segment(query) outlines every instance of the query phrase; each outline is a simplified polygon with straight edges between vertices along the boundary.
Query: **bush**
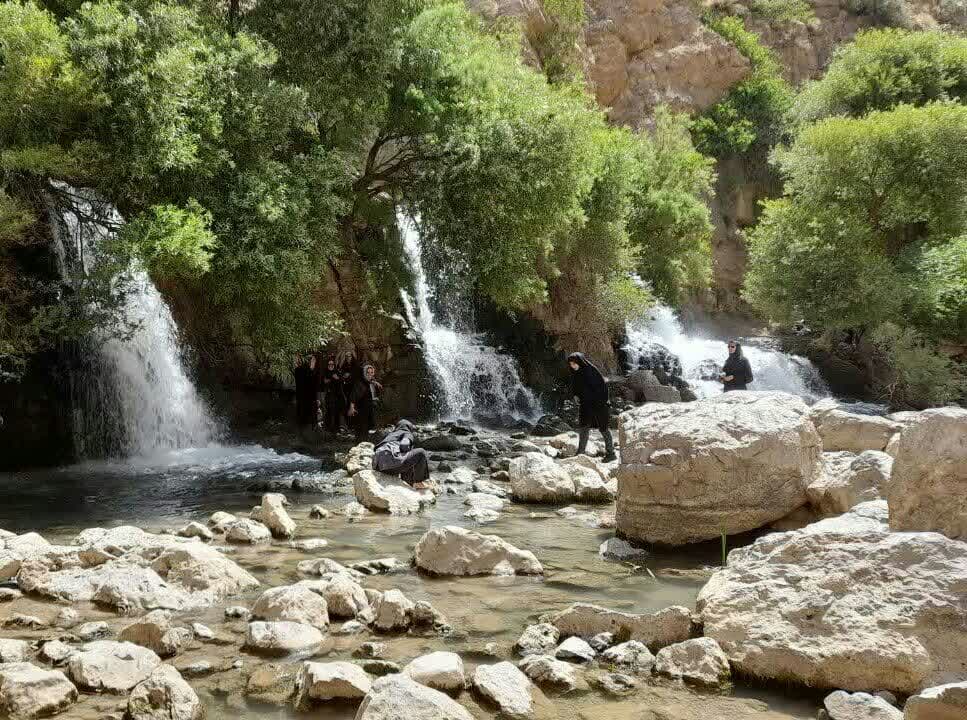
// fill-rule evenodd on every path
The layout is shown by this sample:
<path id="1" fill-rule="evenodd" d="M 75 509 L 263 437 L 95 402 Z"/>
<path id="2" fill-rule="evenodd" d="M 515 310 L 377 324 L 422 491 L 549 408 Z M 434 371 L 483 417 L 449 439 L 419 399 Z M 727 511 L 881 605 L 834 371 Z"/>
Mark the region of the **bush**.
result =
<path id="1" fill-rule="evenodd" d="M 913 306 L 910 316 L 912 322 L 932 337 L 962 342 L 967 336 L 967 236 L 961 236 L 938 246 L 929 247 L 919 252 L 909 276 L 909 284 L 914 293 Z"/>
<path id="2" fill-rule="evenodd" d="M 886 375 L 877 379 L 875 389 L 883 399 L 895 407 L 915 407 L 919 408 L 942 405 L 963 401 L 967 386 L 967 381 L 962 371 L 947 358 L 933 350 L 914 329 L 901 327 L 893 323 L 884 323 L 876 328 L 872 336 L 874 346 L 887 367 Z"/>
<path id="3" fill-rule="evenodd" d="M 797 22 L 808 22 L 816 18 L 811 5 L 805 0 L 753 0 L 750 9 L 753 14 L 764 19 L 780 23 Z"/>
<path id="4" fill-rule="evenodd" d="M 847 8 L 854 13 L 869 16 L 880 24 L 903 27 L 909 26 L 912 20 L 906 0 L 847 0 Z"/>

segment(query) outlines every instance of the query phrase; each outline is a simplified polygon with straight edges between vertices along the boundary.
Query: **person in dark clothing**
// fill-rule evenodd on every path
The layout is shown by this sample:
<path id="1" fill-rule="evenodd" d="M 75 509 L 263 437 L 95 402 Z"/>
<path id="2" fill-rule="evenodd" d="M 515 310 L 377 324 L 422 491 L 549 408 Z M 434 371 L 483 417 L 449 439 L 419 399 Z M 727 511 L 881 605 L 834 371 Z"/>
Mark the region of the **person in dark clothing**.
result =
<path id="1" fill-rule="evenodd" d="M 723 385 L 724 392 L 735 390 L 747 390 L 747 384 L 753 382 L 753 376 L 751 366 L 748 360 L 743 354 L 741 344 L 733 340 L 728 343 L 729 355 L 723 366 L 723 371 L 719 377 Z"/>
<path id="2" fill-rule="evenodd" d="M 346 411 L 346 399 L 345 388 L 342 371 L 338 368 L 335 359 L 330 356 L 322 373 L 322 386 L 325 393 L 324 401 L 325 411 L 324 417 L 326 430 L 334 435 L 338 433 L 341 427 L 341 420 Z"/>
<path id="3" fill-rule="evenodd" d="M 315 371 L 315 355 L 310 356 L 307 360 L 300 354 L 296 354 L 294 358 L 293 374 L 295 382 L 296 416 L 297 425 L 301 428 L 313 427 L 317 421 L 318 406 L 317 393 L 317 375 Z"/>
<path id="4" fill-rule="evenodd" d="M 376 427 L 375 416 L 375 410 L 379 403 L 383 387 L 375 379 L 375 367 L 368 364 L 363 367 L 362 378 L 353 387 L 349 400 L 349 415 L 352 419 L 357 442 L 367 440 L 369 433 Z"/>
<path id="5" fill-rule="evenodd" d="M 399 474 L 403 480 L 417 489 L 427 489 L 429 476 L 428 452 L 421 448 L 414 448 L 414 427 L 408 420 L 401 420 L 394 429 L 376 445 L 372 463 L 373 470 L 390 474 Z"/>
<path id="6" fill-rule="evenodd" d="M 605 445 L 605 462 L 616 460 L 613 439 L 609 426 L 609 397 L 607 384 L 599 370 L 579 351 L 568 355 L 568 363 L 572 372 L 572 393 L 579 399 L 579 443 L 576 454 L 585 454 L 591 428 L 597 428 L 602 434 Z"/>

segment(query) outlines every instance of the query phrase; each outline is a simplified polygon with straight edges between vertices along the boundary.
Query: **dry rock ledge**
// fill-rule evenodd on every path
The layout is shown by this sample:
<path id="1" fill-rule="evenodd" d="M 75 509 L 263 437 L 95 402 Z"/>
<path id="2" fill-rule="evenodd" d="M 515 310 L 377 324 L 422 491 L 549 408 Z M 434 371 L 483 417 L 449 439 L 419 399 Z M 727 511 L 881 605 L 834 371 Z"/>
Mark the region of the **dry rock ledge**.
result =
<path id="1" fill-rule="evenodd" d="M 798 397 L 778 392 L 735 392 L 686 404 L 648 405 L 623 413 L 620 422 L 621 464 L 618 469 L 617 533 L 629 539 L 667 545 L 682 545 L 758 529 L 785 516 L 807 502 L 806 489 L 820 474 L 821 443 L 804 403 Z"/>

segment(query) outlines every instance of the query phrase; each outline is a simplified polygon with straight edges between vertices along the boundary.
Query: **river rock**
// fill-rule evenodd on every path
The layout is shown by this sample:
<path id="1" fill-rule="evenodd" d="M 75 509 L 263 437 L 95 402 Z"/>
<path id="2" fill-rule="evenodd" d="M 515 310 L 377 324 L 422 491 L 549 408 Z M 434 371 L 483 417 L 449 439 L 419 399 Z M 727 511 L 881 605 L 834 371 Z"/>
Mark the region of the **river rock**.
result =
<path id="1" fill-rule="evenodd" d="M 474 480 L 472 487 L 475 493 L 484 493 L 502 498 L 507 498 L 509 494 L 506 488 L 488 480 L 482 479 Z"/>
<path id="2" fill-rule="evenodd" d="M 403 673 L 415 681 L 419 683 L 435 689 L 447 692 L 453 692 L 463 690 L 466 681 L 464 667 L 462 660 L 456 653 L 439 651 L 418 657 L 404 667 Z"/>
<path id="3" fill-rule="evenodd" d="M 196 537 L 204 541 L 211 541 L 214 537 L 213 532 L 206 526 L 198 522 L 191 522 L 186 525 L 177 531 L 177 535 L 188 538 Z"/>
<path id="4" fill-rule="evenodd" d="M 123 629 L 119 635 L 119 640 L 136 644 L 151 649 L 161 657 L 171 657 L 185 648 L 191 641 L 193 637 L 192 631 L 185 628 L 172 627 L 170 612 L 163 610 L 154 610 Z"/>
<path id="5" fill-rule="evenodd" d="M 958 408 L 941 408 L 920 412 L 920 421 L 901 431 L 893 472 L 886 495 L 890 511 L 890 527 L 896 530 L 936 531 L 952 538 L 967 540 L 967 410 Z"/>
<path id="6" fill-rule="evenodd" d="M 541 417 L 531 431 L 531 434 L 538 437 L 552 437 L 571 430 L 570 425 L 558 415 L 549 414 Z"/>
<path id="7" fill-rule="evenodd" d="M 549 623 L 541 623 L 528 626 L 523 632 L 514 646 L 515 651 L 523 656 L 548 654 L 556 649 L 560 639 L 560 633 L 556 626 Z"/>
<path id="8" fill-rule="evenodd" d="M 547 621 L 554 625 L 563 636 L 576 636 L 587 639 L 603 632 L 611 632 L 616 638 L 637 640 L 654 650 L 689 639 L 691 632 L 691 612 L 683 606 L 674 606 L 649 614 L 631 614 L 612 610 L 598 606 L 580 603 L 549 617 Z"/>
<path id="9" fill-rule="evenodd" d="M 323 635 L 317 628 L 311 625 L 289 621 L 255 621 L 248 624 L 245 642 L 245 647 L 253 651 L 272 656 L 282 656 L 292 654 L 307 654 L 316 651 L 321 645 L 323 641 Z"/>
<path id="10" fill-rule="evenodd" d="M 223 533 L 226 527 L 238 519 L 235 515 L 222 511 L 217 511 L 209 517 L 208 524 L 213 530 L 215 532 Z"/>
<path id="11" fill-rule="evenodd" d="M 563 641 L 555 650 L 555 657 L 556 659 L 579 663 L 590 663 L 596 655 L 594 649 L 585 641 L 579 637 L 575 636 L 571 636 Z"/>
<path id="12" fill-rule="evenodd" d="M 967 544 L 936 533 L 892 533 L 886 525 L 885 501 L 857 505 L 849 514 L 815 523 L 797 531 L 771 534 L 729 554 L 727 567 L 716 572 L 700 593 L 696 605 L 706 636 L 716 639 L 736 669 L 746 675 L 825 688 L 857 691 L 883 689 L 907 695 L 939 680 L 967 679 L 967 629 L 962 620 L 967 597 Z"/>
<path id="13" fill-rule="evenodd" d="M 281 620 L 309 625 L 325 631 L 329 624 L 328 607 L 325 599 L 307 587 L 300 585 L 273 587 L 262 593 L 252 609 L 252 615 L 255 619 L 272 621 Z"/>
<path id="14" fill-rule="evenodd" d="M 57 666 L 63 665 L 73 652 L 73 648 L 60 640 L 52 640 L 44 643 L 40 649 L 39 657 L 52 665 Z"/>
<path id="15" fill-rule="evenodd" d="M 458 467 L 450 472 L 444 481 L 446 484 L 458 484 L 463 485 L 475 483 L 478 474 L 469 468 L 463 467 Z"/>
<path id="16" fill-rule="evenodd" d="M 271 538 L 271 532 L 267 526 L 260 522 L 246 518 L 238 519 L 226 526 L 226 541 L 243 544 L 255 544 L 263 542 L 268 542 Z"/>
<path id="17" fill-rule="evenodd" d="M 438 575 L 466 576 L 496 574 L 542 574 L 544 569 L 531 552 L 519 549 L 495 535 L 485 535 L 455 526 L 447 526 L 432 529 L 422 536 L 414 549 L 414 560 L 417 567 L 425 571 Z"/>
<path id="18" fill-rule="evenodd" d="M 909 698 L 904 707 L 904 720 L 962 720 L 967 717 L 967 682 L 960 682 L 931 687 L 923 690 Z"/>
<path id="19" fill-rule="evenodd" d="M 482 524 L 494 522 L 500 518 L 500 512 L 483 507 L 477 506 L 473 506 L 464 513 L 464 517 L 472 520 L 478 523 Z"/>
<path id="20" fill-rule="evenodd" d="M 13 663 L 26 662 L 32 653 L 30 644 L 26 641 L 22 640 L 0 638 L 0 663 Z"/>
<path id="21" fill-rule="evenodd" d="M 734 392 L 685 404 L 644 406 L 622 414 L 620 424 L 621 463 L 617 471 L 619 487 L 616 511 L 617 531 L 628 539 L 678 546 L 752 530 L 784 517 L 807 501 L 805 490 L 820 473 L 820 440 L 808 416 L 808 407 L 796 396 L 774 392 Z"/>
<path id="22" fill-rule="evenodd" d="M 30 720 L 52 716 L 61 713 L 76 702 L 78 695 L 77 689 L 62 672 L 55 670 L 46 670 L 24 662 L 0 663 L 0 710 L 14 720 Z"/>
<path id="23" fill-rule="evenodd" d="M 274 537 L 287 539 L 294 536 L 296 529 L 296 524 L 288 514 L 284 507 L 287 503 L 285 496 L 279 493 L 267 493 L 262 496 L 261 505 L 260 520 L 270 531 Z"/>
<path id="24" fill-rule="evenodd" d="M 465 497 L 464 504 L 476 509 L 487 510 L 495 512 L 500 512 L 505 505 L 506 501 L 498 496 L 479 492 L 471 492 Z"/>
<path id="25" fill-rule="evenodd" d="M 158 667 L 143 681 L 136 686 L 129 697 L 127 708 L 127 720 L 199 720 L 203 715 L 203 708 L 197 695 L 190 685 L 185 681 L 174 667 L 164 664 Z"/>
<path id="26" fill-rule="evenodd" d="M 902 425 L 885 417 L 851 411 L 850 406 L 834 399 L 828 398 L 818 402 L 809 410 L 809 416 L 821 438 L 824 451 L 845 451 L 860 453 L 866 450 L 884 451 L 892 436 L 902 429 Z"/>
<path id="27" fill-rule="evenodd" d="M 77 685 L 88 690 L 115 693 L 125 693 L 147 678 L 161 663 L 161 659 L 151 650 L 129 642 L 95 641 L 83 645 L 80 650 L 72 654 L 68 662 L 68 671 L 71 678 Z"/>
<path id="28" fill-rule="evenodd" d="M 606 502 L 612 500 L 612 495 L 606 486 L 607 478 L 603 479 L 598 472 L 582 463 L 558 463 L 541 453 L 527 453 L 511 461 L 509 473 L 512 494 L 516 500 L 525 502 L 553 503 L 578 501 L 585 502 Z"/>
<path id="29" fill-rule="evenodd" d="M 373 684 L 358 710 L 355 720 L 474 720 L 466 709 L 444 693 L 422 685 L 402 674 L 394 674 L 377 679 Z"/>
<path id="30" fill-rule="evenodd" d="M 83 642 L 91 641 L 108 637 L 111 633 L 109 625 L 103 621 L 92 621 L 81 624 L 74 630 L 73 635 Z"/>
<path id="31" fill-rule="evenodd" d="M 419 512 L 424 506 L 432 501 L 432 493 L 427 494 L 419 493 L 411 489 L 397 485 L 381 485 L 377 479 L 374 472 L 370 470 L 363 470 L 353 476 L 355 496 L 359 503 L 371 511 L 388 513 L 394 515 L 407 515 Z"/>
<path id="32" fill-rule="evenodd" d="M 843 691 L 836 691 L 827 696 L 824 700 L 824 707 L 831 720 L 903 720 L 903 713 L 881 698 L 863 692 L 851 693 Z"/>
<path id="33" fill-rule="evenodd" d="M 347 454 L 344 463 L 346 472 L 351 476 L 363 470 L 371 469 L 374 452 L 374 447 L 373 443 L 367 442 L 362 442 L 350 449 Z"/>
<path id="34" fill-rule="evenodd" d="M 534 695 L 536 689 L 525 674 L 513 664 L 505 661 L 492 665 L 482 665 L 477 667 L 472 679 L 473 688 L 484 698 L 495 705 L 503 716 L 513 719 L 525 719 L 534 717 L 536 706 Z"/>
<path id="35" fill-rule="evenodd" d="M 730 662 L 715 639 L 704 637 L 689 640 L 666 647 L 658 652 L 655 659 L 655 671 L 659 674 L 701 685 L 713 687 L 728 683 L 731 679 Z"/>
<path id="36" fill-rule="evenodd" d="M 365 591 L 348 571 L 334 573 L 321 580 L 302 581 L 297 585 L 304 586 L 323 597 L 327 606 L 329 616 L 334 618 L 347 619 L 357 618 L 370 608 Z"/>
<path id="37" fill-rule="evenodd" d="M 525 656 L 517 665 L 530 680 L 541 686 L 550 686 L 557 690 L 569 691 L 575 689 L 578 685 L 578 679 L 575 667 L 568 663 L 548 655 L 532 654 Z"/>
<path id="38" fill-rule="evenodd" d="M 603 662 L 614 665 L 622 666 L 639 674 L 649 674 L 654 666 L 655 658 L 646 645 L 638 641 L 631 640 L 607 649 L 600 654 Z"/>
<path id="39" fill-rule="evenodd" d="M 807 495 L 811 504 L 820 515 L 828 517 L 844 513 L 857 504 L 879 499 L 890 478 L 894 459 L 884 452 L 869 450 L 856 455 L 845 451 L 824 452 L 822 458 L 822 471 L 807 489 Z"/>
<path id="40" fill-rule="evenodd" d="M 220 600 L 258 587 L 259 581 L 235 562 L 216 549 L 199 543 L 193 543 L 175 547 L 163 549 L 155 557 L 153 552 L 145 552 L 144 557 L 151 560 L 151 568 L 168 582 L 191 591 L 190 603 L 199 606 L 211 605 Z"/>
<path id="41" fill-rule="evenodd" d="M 374 625 L 379 629 L 385 631 L 406 631 L 412 622 L 412 613 L 414 609 L 414 603 L 410 600 L 400 591 L 396 589 L 391 589 L 381 594 L 377 602 L 371 604 L 376 614 Z"/>
<path id="42" fill-rule="evenodd" d="M 305 662 L 302 666 L 296 685 L 297 689 L 296 706 L 301 709 L 307 709 L 313 702 L 334 700 L 359 701 L 370 691 L 372 684 L 370 676 L 359 666 L 350 662 Z"/>
<path id="43" fill-rule="evenodd" d="M 601 673 L 592 679 L 593 684 L 607 695 L 615 697 L 623 697 L 631 694 L 637 690 L 638 682 L 634 677 L 621 673 Z"/>
<path id="44" fill-rule="evenodd" d="M 329 510 L 322 506 L 317 504 L 318 505 L 314 505 L 310 508 L 309 515 L 310 519 L 324 519 L 328 518 L 332 515 Z"/>

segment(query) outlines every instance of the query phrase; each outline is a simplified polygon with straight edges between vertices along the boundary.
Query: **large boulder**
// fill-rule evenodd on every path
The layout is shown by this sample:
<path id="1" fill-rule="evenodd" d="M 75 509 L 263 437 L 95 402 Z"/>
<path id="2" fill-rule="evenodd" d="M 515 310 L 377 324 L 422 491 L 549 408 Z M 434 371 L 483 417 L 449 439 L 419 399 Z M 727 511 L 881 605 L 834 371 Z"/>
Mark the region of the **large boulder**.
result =
<path id="1" fill-rule="evenodd" d="M 576 636 L 588 639 L 606 632 L 621 640 L 638 640 L 654 650 L 689 639 L 691 631 L 691 612 L 683 606 L 672 606 L 653 613 L 643 614 L 633 614 L 616 611 L 594 605 L 578 603 L 545 619 L 564 636 Z"/>
<path id="2" fill-rule="evenodd" d="M 296 525 L 285 509 L 287 502 L 285 496 L 279 493 L 267 493 L 262 496 L 260 518 L 261 522 L 268 527 L 272 535 L 279 538 L 290 538 L 294 536 L 296 529 Z"/>
<path id="3" fill-rule="evenodd" d="M 903 425 L 883 416 L 863 413 L 834 399 L 823 399 L 811 407 L 809 414 L 822 440 L 824 451 L 845 451 L 860 453 L 866 450 L 884 451 L 893 435 L 902 429 Z"/>
<path id="4" fill-rule="evenodd" d="M 522 502 L 563 503 L 578 501 L 585 502 L 610 502 L 613 496 L 606 485 L 607 478 L 603 479 L 597 470 L 582 463 L 558 463 L 542 453 L 530 452 L 512 460 L 509 467 L 509 474 L 512 493 L 515 499 Z"/>
<path id="5" fill-rule="evenodd" d="M 850 513 L 809 525 L 801 530 L 771 534 L 729 554 L 727 567 L 717 572 L 700 592 L 696 606 L 707 636 L 717 640 L 736 670 L 746 675 L 825 688 L 864 691 L 883 689 L 902 694 L 911 694 L 936 681 L 967 679 L 967 628 L 963 621 L 967 598 L 967 544 L 933 533 L 892 533 L 887 526 L 885 502 L 877 501 L 856 506 Z"/>
<path id="6" fill-rule="evenodd" d="M 48 717 L 61 713 L 76 702 L 78 695 L 76 687 L 59 670 L 46 670 L 25 662 L 0 664 L 0 713 L 6 714 L 13 720 L 31 720 Z"/>
<path id="7" fill-rule="evenodd" d="M 280 620 L 306 624 L 325 631 L 329 624 L 327 601 L 321 595 L 302 585 L 274 587 L 265 591 L 258 599 L 252 609 L 252 617 L 261 620 Z"/>
<path id="8" fill-rule="evenodd" d="M 443 693 L 420 684 L 402 674 L 394 674 L 374 680 L 371 690 L 364 699 L 358 710 L 355 720 L 400 720 L 404 718 L 408 720 L 473 720 L 471 714 L 461 705 Z"/>
<path id="9" fill-rule="evenodd" d="M 377 479 L 375 473 L 371 470 L 363 470 L 353 475 L 354 490 L 357 501 L 370 511 L 388 513 L 394 515 L 407 515 L 419 512 L 425 505 L 433 502 L 432 493 L 421 493 L 400 485 L 382 485 Z"/>
<path id="10" fill-rule="evenodd" d="M 112 693 L 125 693 L 146 679 L 161 663 L 161 659 L 151 650 L 129 642 L 95 641 L 84 645 L 69 657 L 68 670 L 72 680 L 79 686 L 88 690 Z"/>
<path id="11" fill-rule="evenodd" d="M 967 717 L 967 682 L 960 682 L 941 685 L 928 688 L 910 697 L 904 707 L 904 720 L 962 720 Z"/>
<path id="12" fill-rule="evenodd" d="M 822 516 L 828 517 L 844 513 L 856 505 L 865 502 L 880 499 L 890 479 L 894 459 L 883 451 L 867 450 L 858 455 L 844 451 L 824 452 L 822 459 L 822 470 L 816 479 L 806 490 L 811 506 Z"/>
<path id="13" fill-rule="evenodd" d="M 890 524 L 894 530 L 916 530 L 940 532 L 952 538 L 967 540 L 967 410 L 956 408 L 942 408 L 920 412 L 920 422 L 907 427 L 901 432 L 891 479 L 887 486 L 886 498 L 889 504 Z"/>
<path id="14" fill-rule="evenodd" d="M 618 469 L 617 531 L 625 537 L 653 543 L 680 545 L 753 530 L 782 518 L 806 502 L 806 488 L 820 472 L 820 442 L 803 401 L 784 393 L 733 392 L 685 404 L 644 406 L 622 414 L 620 425 L 621 463 Z"/>
<path id="15" fill-rule="evenodd" d="M 517 548 L 495 535 L 485 535 L 455 526 L 446 526 L 432 529 L 422 536 L 414 549 L 414 562 L 418 568 L 435 575 L 456 576 L 524 574 L 543 574 L 543 568 L 533 553 Z"/>
<path id="16" fill-rule="evenodd" d="M 135 687 L 129 697 L 127 708 L 127 720 L 199 720 L 203 715 L 203 708 L 197 695 L 190 685 L 184 680 L 176 669 L 169 665 L 160 665 L 144 680 Z"/>

